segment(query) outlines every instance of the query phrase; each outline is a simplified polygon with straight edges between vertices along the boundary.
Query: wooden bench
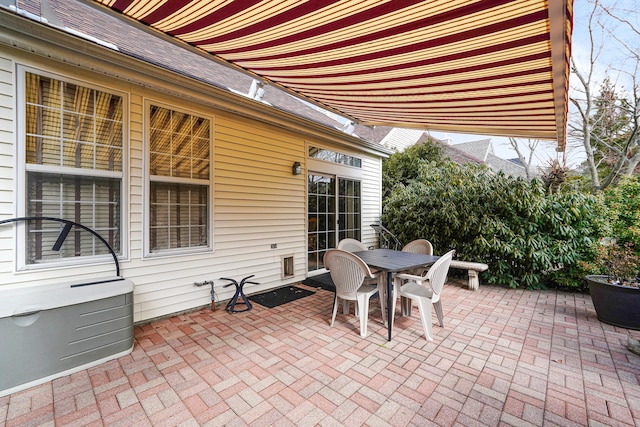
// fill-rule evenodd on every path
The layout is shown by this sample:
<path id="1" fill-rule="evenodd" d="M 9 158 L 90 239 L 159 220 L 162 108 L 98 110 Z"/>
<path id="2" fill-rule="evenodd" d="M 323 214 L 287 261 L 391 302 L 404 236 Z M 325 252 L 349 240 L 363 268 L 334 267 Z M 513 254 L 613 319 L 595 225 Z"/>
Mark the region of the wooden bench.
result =
<path id="1" fill-rule="evenodd" d="M 483 263 L 472 262 L 457 260 L 452 260 L 449 268 L 462 269 L 468 271 L 468 285 L 470 290 L 478 290 L 479 284 L 478 273 L 484 271 L 488 269 L 488 265 Z"/>

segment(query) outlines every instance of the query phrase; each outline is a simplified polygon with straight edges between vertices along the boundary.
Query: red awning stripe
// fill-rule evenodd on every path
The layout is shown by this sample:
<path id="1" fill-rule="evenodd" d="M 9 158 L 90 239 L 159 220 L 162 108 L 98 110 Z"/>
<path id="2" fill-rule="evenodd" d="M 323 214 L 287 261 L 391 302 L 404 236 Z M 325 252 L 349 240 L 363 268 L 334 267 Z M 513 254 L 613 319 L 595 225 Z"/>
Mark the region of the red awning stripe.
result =
<path id="1" fill-rule="evenodd" d="M 381 99 L 381 102 L 389 102 L 385 99 L 391 95 L 398 98 L 398 102 L 402 103 L 407 98 L 411 98 L 415 101 L 422 102 L 434 97 L 438 97 L 447 96 L 451 99 L 471 99 L 469 95 L 480 92 L 491 93 L 507 93 L 513 96 L 520 96 L 523 89 L 534 86 L 539 87 L 539 93 L 544 93 L 552 79 L 548 79 L 542 81 L 528 82 L 520 84 L 492 86 L 486 87 L 481 90 L 476 87 L 463 89 L 411 92 L 395 90 L 391 91 L 386 90 L 353 92 L 339 95 L 310 92 L 319 98 L 333 102 L 347 99 L 351 99 L 356 96 L 366 103 L 376 103 L 376 99 Z M 529 94 L 533 92 L 526 92 Z"/>
<path id="2" fill-rule="evenodd" d="M 219 51 L 227 53 L 239 53 L 251 50 L 262 49 L 296 42 L 310 38 L 320 36 L 346 27 L 350 27 L 406 8 L 425 0 L 413 0 L 405 1 L 394 0 L 372 7 L 360 12 L 297 33 L 279 38 L 268 42 L 264 42 L 238 48 L 227 51 Z M 202 44 L 214 44 L 221 43 L 243 37 L 272 27 L 293 20 L 289 12 L 281 14 L 273 21 L 274 25 L 269 25 L 265 20 L 244 28 L 240 31 L 231 32 L 215 37 L 202 40 Z M 396 31 L 397 26 L 387 30 L 388 35 L 398 34 Z M 329 4 L 322 4 L 323 8 Z M 319 6 L 316 10 L 322 9 Z M 372 40 L 368 35 L 367 39 Z"/>
<path id="3" fill-rule="evenodd" d="M 320 71 L 322 78 L 334 78 L 346 76 L 350 77 L 374 73 L 379 74 L 389 71 L 429 66 L 467 59 L 474 58 L 478 58 L 506 50 L 519 48 L 547 41 L 548 36 L 544 35 L 537 35 L 527 39 L 523 39 L 510 42 L 438 57 L 405 63 L 396 63 L 386 66 L 379 66 L 375 68 L 357 68 L 348 72 L 336 72 Z M 362 62 L 365 58 L 359 58 L 351 62 L 346 58 L 340 61 L 320 62 L 312 64 L 302 64 L 297 67 L 273 67 L 265 68 L 257 66 L 253 66 L 250 68 L 266 76 L 275 76 L 277 71 L 306 70 L 312 70 L 317 73 L 323 68 L 327 68 L 331 69 L 341 65 L 352 65 L 357 62 Z M 292 77 L 300 77 L 296 75 L 278 73 L 278 80 L 286 80 Z M 380 59 L 380 55 L 376 55 L 376 58 L 370 59 Z M 240 61 L 237 64 L 242 65 Z"/>
<path id="4" fill-rule="evenodd" d="M 534 15 L 522 16 L 490 25 L 458 28 L 448 28 L 444 31 L 430 31 L 426 29 L 399 37 L 393 37 L 357 44 L 350 41 L 353 36 L 343 35 L 339 40 L 343 45 L 346 41 L 347 47 L 337 47 L 332 45 L 333 39 L 320 39 L 304 40 L 300 43 L 271 49 L 255 50 L 239 54 L 224 54 L 231 61 L 262 62 L 269 63 L 271 59 L 280 60 L 286 64 L 297 63 L 305 63 L 322 59 L 326 61 L 344 57 L 354 57 L 355 60 L 362 61 L 361 57 L 365 55 L 378 55 L 382 57 L 389 57 L 427 50 L 433 55 L 442 55 L 451 51 L 467 50 L 471 47 L 480 47 L 500 42 L 526 38 L 532 35 L 545 34 L 543 21 L 536 20 Z M 215 44 L 197 44 L 203 49 L 217 52 L 223 50 L 226 46 Z M 543 12 L 535 12 L 541 16 Z M 517 24 L 521 27 L 513 28 Z"/>
<path id="5" fill-rule="evenodd" d="M 502 127 L 523 128 L 533 128 L 538 130 L 553 129 L 555 124 L 553 120 L 545 123 L 539 123 L 528 121 L 520 121 L 514 122 L 506 120 L 491 120 L 484 123 L 485 126 L 498 126 Z M 445 124 L 449 125 L 458 124 L 464 124 L 464 120 L 436 120 L 433 122 L 440 124 Z"/>
<path id="6" fill-rule="evenodd" d="M 386 111 L 390 113 L 394 111 L 403 112 L 410 114 L 419 111 L 428 114 L 440 108 L 450 109 L 454 108 L 456 109 L 466 107 L 464 100 L 450 100 L 443 99 L 430 102 L 428 107 L 423 102 L 415 103 L 405 103 L 400 105 L 395 103 L 379 104 L 372 107 L 367 103 L 362 103 L 336 102 L 336 105 L 347 108 L 355 112 L 362 111 Z M 519 100 L 515 99 L 497 98 L 503 101 L 498 104 L 495 99 L 477 99 L 474 103 L 474 107 L 467 107 L 468 111 L 479 111 L 486 107 L 496 107 L 495 111 L 507 111 L 520 108 L 522 110 L 535 108 L 535 104 L 539 103 L 538 107 L 542 108 L 546 107 L 551 115 L 553 112 L 553 105 L 549 100 L 537 98 L 527 96 Z"/>
<path id="7" fill-rule="evenodd" d="M 307 93 L 317 96 L 326 95 L 347 96 L 345 95 L 358 96 L 368 96 L 378 94 L 385 95 L 402 96 L 406 93 L 435 93 L 428 90 L 433 89 L 439 89 L 442 91 L 466 91 L 481 88 L 485 89 L 507 87 L 512 87 L 520 85 L 525 86 L 544 83 L 549 84 L 551 81 L 551 75 L 549 70 L 540 70 L 540 73 L 530 74 L 536 81 L 527 81 L 527 74 L 513 73 L 509 76 L 497 76 L 490 79 L 482 78 L 470 79 L 447 82 L 437 82 L 422 84 L 421 83 L 429 80 L 425 79 L 407 81 L 406 86 L 398 84 L 391 89 L 379 83 L 365 82 L 358 84 L 354 84 L 350 86 L 344 85 L 340 88 L 334 88 L 330 85 L 313 85 L 315 87 L 305 86 Z M 502 84 L 492 85 L 494 81 Z M 482 83 L 482 86 L 478 86 L 477 83 Z"/>
<path id="8" fill-rule="evenodd" d="M 548 59 L 548 52 L 544 51 L 534 55 L 523 57 L 522 62 L 525 63 L 531 62 L 532 64 L 516 71 L 503 74 L 496 74 L 500 69 L 515 65 L 522 65 L 519 61 L 512 59 L 497 62 L 489 64 L 479 64 L 467 67 L 441 71 L 425 73 L 419 75 L 403 76 L 391 78 L 376 79 L 354 82 L 353 80 L 341 81 L 332 80 L 326 88 L 332 91 L 339 92 L 343 90 L 349 90 L 361 86 L 380 84 L 394 83 L 393 88 L 411 88 L 419 84 L 411 83 L 420 81 L 419 85 L 424 86 L 427 81 L 436 80 L 438 85 L 460 84 L 471 83 L 483 83 L 489 78 L 485 76 L 481 77 L 467 78 L 460 80 L 451 80 L 453 75 L 462 74 L 466 74 L 473 75 L 479 72 L 491 72 L 491 79 L 518 77 L 529 75 L 535 75 L 541 73 L 550 73 L 552 69 L 548 66 L 540 67 L 536 65 L 541 59 Z M 300 85 L 310 89 L 323 86 L 319 84 L 319 79 L 312 79 L 318 83 L 311 85 Z M 295 88 L 296 86 L 295 80 L 290 81 L 290 87 Z M 450 80 L 437 79 L 439 77 L 446 77 Z M 398 83 L 405 83 L 409 86 L 404 86 Z"/>
<path id="9" fill-rule="evenodd" d="M 303 1 L 294 7 L 285 9 L 285 11 L 258 22 L 252 23 L 237 30 L 228 32 L 220 36 L 214 38 L 201 40 L 198 44 L 215 43 L 219 43 L 253 34 L 261 31 L 266 28 L 274 27 L 300 18 L 318 11 L 340 1 L 341 0 L 326 0 L 320 1 L 316 0 L 314 1 Z M 209 26 L 214 25 L 222 20 L 216 15 L 193 22 L 188 25 L 173 30 L 172 33 L 178 36 L 197 31 Z M 238 14 L 243 12 L 241 11 L 235 13 Z"/>
<path id="10" fill-rule="evenodd" d="M 354 64 L 389 57 L 406 55 L 413 52 L 423 51 L 464 41 L 470 39 L 478 38 L 501 31 L 505 31 L 516 24 L 523 25 L 538 21 L 545 12 L 537 12 L 526 17 L 522 17 L 488 26 L 436 39 L 418 42 L 395 48 L 365 54 L 346 57 L 338 60 L 318 61 L 311 63 L 303 62 L 296 66 L 266 67 L 257 65 L 262 61 L 271 60 L 262 58 L 242 58 L 236 55 L 229 55 L 230 59 L 239 64 L 250 63 L 251 68 L 258 71 L 266 71 L 289 70 L 332 67 L 347 64 Z M 499 44 L 493 44 L 489 46 L 471 51 L 460 52 L 442 57 L 443 58 L 460 58 L 481 55 L 507 49 L 517 48 L 549 40 L 548 34 L 543 33 Z M 288 57 L 298 57 L 298 52 L 291 52 Z M 279 55 L 273 60 L 282 59 Z M 409 64 L 404 67 L 409 68 L 413 65 Z M 402 64 L 395 64 L 396 67 Z"/>
<path id="11" fill-rule="evenodd" d="M 248 46 L 244 46 L 231 49 L 224 49 L 216 50 L 219 55 L 231 55 L 296 43 L 311 38 L 320 36 L 344 28 L 348 28 L 380 17 L 424 1 L 420 0 L 404 1 L 395 0 L 365 10 L 356 14 L 288 36 Z M 361 36 L 339 41 L 334 43 L 300 51 L 296 51 L 294 55 L 305 55 L 319 53 L 348 46 L 362 44 L 399 35 L 413 30 L 432 26 L 497 7 L 505 3 L 509 3 L 514 0 L 500 0 L 493 2 L 476 2 L 432 16 L 410 22 Z M 247 32 L 242 34 L 234 32 L 214 38 L 203 40 L 200 44 L 215 44 L 245 36 Z M 289 52 L 283 54 L 261 57 L 260 60 L 288 58 Z M 262 30 L 254 27 L 254 32 Z"/>
<path id="12" fill-rule="evenodd" d="M 565 144 L 573 0 L 291 0 L 94 0 L 226 62 L 249 71 L 256 77 L 361 123 L 428 128 L 440 126 L 442 130 L 557 139 L 560 150 Z"/>
<path id="13" fill-rule="evenodd" d="M 236 15 L 246 9 L 258 4 L 262 0 L 246 0 L 242 2 L 232 2 L 216 10 L 215 14 L 208 14 L 194 22 L 187 26 L 201 25 L 206 22 L 206 25 L 210 25 Z M 166 19 L 183 8 L 191 3 L 191 0 L 181 0 L 177 1 L 168 1 L 163 3 L 151 13 L 142 18 L 141 21 L 151 26 L 158 22 Z M 180 34 L 180 30 L 173 30 L 168 33 L 175 35 Z"/>

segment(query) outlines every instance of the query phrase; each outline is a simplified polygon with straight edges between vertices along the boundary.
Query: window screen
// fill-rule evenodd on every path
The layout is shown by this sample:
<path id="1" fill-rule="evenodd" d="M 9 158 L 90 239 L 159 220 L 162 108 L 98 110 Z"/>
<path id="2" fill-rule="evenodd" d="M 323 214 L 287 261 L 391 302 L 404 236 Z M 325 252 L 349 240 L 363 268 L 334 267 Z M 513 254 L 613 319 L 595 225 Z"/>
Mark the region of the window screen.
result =
<path id="1" fill-rule="evenodd" d="M 155 105 L 150 105 L 149 154 L 150 189 L 149 196 L 149 248 L 152 253 L 183 248 L 209 247 L 209 224 L 211 123 L 209 119 Z"/>
<path id="2" fill-rule="evenodd" d="M 121 216 L 124 126 L 123 121 L 123 96 L 25 71 L 25 134 L 26 212 L 28 216 L 49 216 L 75 221 L 96 231 L 110 244 L 117 253 L 121 252 Z M 27 224 L 27 249 L 26 264 L 72 257 L 98 255 L 109 252 L 91 233 L 76 233 L 76 237 L 67 239 L 60 251 L 52 251 L 50 243 L 56 239 L 63 225 L 50 222 L 44 223 L 38 221 Z"/>

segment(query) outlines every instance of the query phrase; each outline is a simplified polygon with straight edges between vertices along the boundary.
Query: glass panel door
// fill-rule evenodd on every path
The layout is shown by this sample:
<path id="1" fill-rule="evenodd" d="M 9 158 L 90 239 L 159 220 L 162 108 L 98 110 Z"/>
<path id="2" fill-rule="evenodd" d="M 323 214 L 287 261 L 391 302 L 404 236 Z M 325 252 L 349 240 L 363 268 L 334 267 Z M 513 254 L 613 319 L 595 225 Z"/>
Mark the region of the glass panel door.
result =
<path id="1" fill-rule="evenodd" d="M 336 246 L 336 213 L 336 199 L 335 195 L 336 185 L 336 177 L 308 174 L 308 271 L 312 271 L 324 268 L 323 261 L 323 257 L 326 250 Z"/>
<path id="2" fill-rule="evenodd" d="M 323 258 L 327 249 L 335 248 L 339 239 L 349 237 L 361 240 L 361 217 L 360 181 L 338 178 L 328 175 L 308 174 L 308 271 L 324 269 Z"/>
<path id="3" fill-rule="evenodd" d="M 360 203 L 361 199 L 360 192 L 360 181 L 339 178 L 338 183 L 338 241 L 347 238 L 352 238 L 357 240 L 361 240 L 361 212 Z"/>

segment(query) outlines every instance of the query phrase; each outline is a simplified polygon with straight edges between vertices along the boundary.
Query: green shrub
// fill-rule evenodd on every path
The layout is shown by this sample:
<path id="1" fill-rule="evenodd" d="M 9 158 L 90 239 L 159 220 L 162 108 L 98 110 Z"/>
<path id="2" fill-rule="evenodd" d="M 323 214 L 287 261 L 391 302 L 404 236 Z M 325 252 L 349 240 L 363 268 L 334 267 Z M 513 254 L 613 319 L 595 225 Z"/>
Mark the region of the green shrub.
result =
<path id="1" fill-rule="evenodd" d="M 383 199 L 389 196 L 394 189 L 398 186 L 406 185 L 416 177 L 421 166 L 430 162 L 435 162 L 439 164 L 444 161 L 443 154 L 443 145 L 434 142 L 428 138 L 424 143 L 416 144 L 409 147 L 404 151 L 396 153 L 384 161 L 382 166 L 383 188 Z"/>
<path id="2" fill-rule="evenodd" d="M 640 250 L 640 175 L 622 178 L 616 186 L 608 188 L 604 193 L 604 202 L 607 208 L 607 219 L 611 226 L 610 237 L 614 238 L 620 246 L 630 242 L 636 250 Z"/>
<path id="3" fill-rule="evenodd" d="M 609 258 L 610 267 L 622 262 L 631 263 L 640 256 L 640 176 L 635 176 L 621 179 L 617 185 L 609 188 L 598 197 L 598 203 L 595 207 L 596 211 L 592 224 L 593 228 L 597 230 L 593 235 L 598 237 L 589 248 L 585 248 L 585 253 L 580 262 L 572 266 L 574 273 L 568 280 L 573 281 L 581 275 L 592 274 L 610 274 L 612 270 L 605 265 L 605 261 Z M 567 280 L 559 273 L 558 283 L 563 283 Z M 620 247 L 620 252 L 613 256 L 608 252 L 617 252 Z M 627 266 L 626 268 L 633 270 L 633 266 Z"/>
<path id="4" fill-rule="evenodd" d="M 574 241 L 567 241 L 570 249 L 556 269 L 549 272 L 547 281 L 551 286 L 574 290 L 586 291 L 585 275 L 599 273 L 592 262 L 598 255 L 598 247 L 602 236 L 606 235 L 609 229 L 605 213 L 607 209 L 603 202 L 602 198 L 582 193 L 569 193 L 550 197 L 548 202 L 552 210 L 554 206 L 561 211 L 565 211 L 571 216 L 562 227 L 558 224 L 552 224 L 547 228 L 551 232 L 558 229 L 566 230 L 568 226 L 571 231 L 567 236 L 575 235 Z"/>
<path id="5" fill-rule="evenodd" d="M 433 242 L 436 252 L 442 253 L 454 248 L 458 259 L 488 263 L 490 269 L 482 275 L 487 282 L 513 287 L 542 288 L 549 284 L 577 289 L 582 287 L 581 276 L 570 268 L 585 258 L 592 259 L 593 236 L 600 234 L 594 214 L 598 212 L 596 197 L 576 193 L 545 196 L 545 188 L 540 180 L 529 181 L 500 173 L 495 174 L 484 166 L 447 163 L 441 166 L 424 163 L 418 168 L 415 179 L 404 185 L 398 185 L 384 201 L 382 222 L 405 243 L 418 238 L 425 238 Z"/>

